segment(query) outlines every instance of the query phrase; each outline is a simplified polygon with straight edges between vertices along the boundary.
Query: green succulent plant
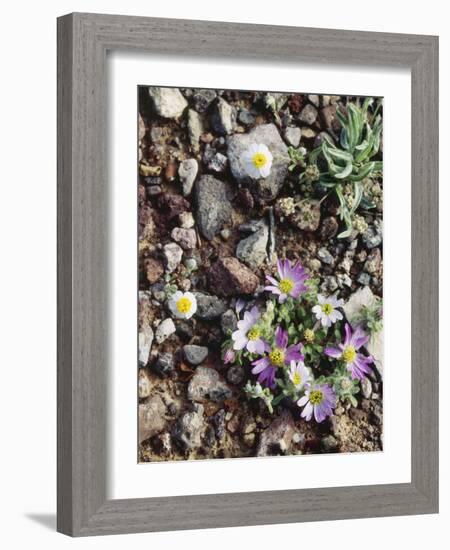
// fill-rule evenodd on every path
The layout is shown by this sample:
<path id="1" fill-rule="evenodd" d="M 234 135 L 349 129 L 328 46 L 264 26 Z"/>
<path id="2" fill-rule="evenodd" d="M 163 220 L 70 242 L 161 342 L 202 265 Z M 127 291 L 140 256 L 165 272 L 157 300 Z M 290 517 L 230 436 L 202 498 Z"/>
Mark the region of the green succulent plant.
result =
<path id="1" fill-rule="evenodd" d="M 309 163 L 317 163 L 320 157 L 324 160 L 327 170 L 320 173 L 318 184 L 330 192 L 334 192 L 339 200 L 341 220 L 345 223 L 346 229 L 337 236 L 343 239 L 351 234 L 353 227 L 353 217 L 357 209 L 362 205 L 366 208 L 374 207 L 365 195 L 362 181 L 382 171 L 383 161 L 373 160 L 378 153 L 380 148 L 382 127 L 382 119 L 378 112 L 382 102 L 378 103 L 369 123 L 369 108 L 373 103 L 373 98 L 367 98 L 361 107 L 353 103 L 347 103 L 347 115 L 338 109 L 336 115 L 342 126 L 340 134 L 339 144 L 335 144 L 331 138 L 326 136 L 321 145 L 309 154 Z M 344 193 L 344 185 L 353 185 L 353 196 L 350 204 Z"/>

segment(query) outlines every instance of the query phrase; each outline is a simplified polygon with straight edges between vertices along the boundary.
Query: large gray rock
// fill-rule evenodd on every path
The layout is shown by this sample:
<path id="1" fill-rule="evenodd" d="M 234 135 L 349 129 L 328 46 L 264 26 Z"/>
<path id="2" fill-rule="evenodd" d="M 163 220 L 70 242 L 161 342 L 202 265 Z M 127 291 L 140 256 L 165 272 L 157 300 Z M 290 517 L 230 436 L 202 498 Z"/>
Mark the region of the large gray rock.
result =
<path id="1" fill-rule="evenodd" d="M 196 220 L 200 231 L 206 239 L 211 240 L 221 229 L 225 222 L 230 219 L 232 212 L 232 206 L 230 200 L 233 194 L 230 185 L 223 181 L 217 179 L 210 175 L 205 175 L 196 181 L 194 190 L 196 209 Z"/>
<path id="2" fill-rule="evenodd" d="M 192 365 L 198 365 L 203 362 L 206 358 L 208 354 L 208 347 L 202 346 L 192 344 L 190 345 L 185 345 L 183 348 L 183 353 L 186 360 Z"/>
<path id="3" fill-rule="evenodd" d="M 155 112 L 160 116 L 166 118 L 175 118 L 180 117 L 187 105 L 187 101 L 181 93 L 178 88 L 149 87 L 149 95 L 152 100 Z"/>
<path id="4" fill-rule="evenodd" d="M 273 124 L 258 125 L 247 134 L 235 134 L 227 138 L 228 150 L 228 157 L 231 171 L 234 177 L 239 183 L 250 185 L 261 200 L 270 200 L 276 197 L 280 191 L 288 171 L 289 159 L 287 147 L 280 136 L 277 127 Z M 241 162 L 241 158 L 243 154 L 252 144 L 263 144 L 267 146 L 273 157 L 272 167 L 269 176 L 255 181 L 250 178 Z"/>
<path id="5" fill-rule="evenodd" d="M 227 303 L 223 300 L 214 295 L 210 295 L 198 292 L 194 293 L 197 301 L 197 308 L 196 317 L 197 317 L 203 320 L 211 320 L 216 318 L 222 315 L 226 311 L 227 307 Z"/>
<path id="6" fill-rule="evenodd" d="M 236 114 L 232 106 L 226 102 L 223 98 L 220 98 L 214 103 L 211 116 L 211 124 L 213 128 L 218 134 L 223 135 L 227 135 L 232 133 L 236 117 Z"/>
<path id="7" fill-rule="evenodd" d="M 194 107 L 197 112 L 202 113 L 206 112 L 212 102 L 217 96 L 215 90 L 209 89 L 200 89 L 195 92 L 192 98 L 193 100 Z"/>
<path id="8" fill-rule="evenodd" d="M 238 244 L 236 250 L 236 254 L 237 258 L 253 269 L 258 269 L 268 257 L 267 251 L 269 234 L 269 226 L 265 220 L 262 220 L 258 223 L 256 231 L 249 236 L 241 240 Z"/>
<path id="9" fill-rule="evenodd" d="M 198 367 L 195 372 L 189 383 L 187 393 L 188 398 L 192 401 L 203 403 L 203 402 L 212 401 L 217 403 L 221 403 L 232 396 L 232 392 L 226 383 L 221 380 L 219 374 L 215 369 L 203 367 Z"/>
<path id="10" fill-rule="evenodd" d="M 204 410 L 202 405 L 196 405 L 195 410 L 185 413 L 177 422 L 174 427 L 172 434 L 174 439 L 181 448 L 186 451 L 200 447 L 201 443 L 201 438 L 204 432 L 205 428 L 204 418 L 203 414 Z"/>
<path id="11" fill-rule="evenodd" d="M 164 403 L 159 395 L 155 395 L 139 405 L 139 439 L 140 443 L 145 440 L 162 431 L 166 424 L 166 420 L 165 416 L 166 410 Z"/>

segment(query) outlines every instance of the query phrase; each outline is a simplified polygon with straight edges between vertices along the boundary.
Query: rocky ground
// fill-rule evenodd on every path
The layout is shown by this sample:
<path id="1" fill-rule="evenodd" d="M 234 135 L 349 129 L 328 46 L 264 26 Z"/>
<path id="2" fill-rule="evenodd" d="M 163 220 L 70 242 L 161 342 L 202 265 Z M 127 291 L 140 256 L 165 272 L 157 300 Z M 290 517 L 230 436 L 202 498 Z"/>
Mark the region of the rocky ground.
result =
<path id="1" fill-rule="evenodd" d="M 275 255 L 299 260 L 312 275 L 320 279 L 320 289 L 327 294 L 336 292 L 347 301 L 346 314 L 348 321 L 382 292 L 382 181 L 366 181 L 377 208 L 363 212 L 364 230 L 345 239 L 336 238 L 340 228 L 337 203 L 330 197 L 321 200 L 308 185 L 299 186 L 297 169 L 290 170 L 288 147 L 304 147 L 309 151 L 322 142 L 324 131 L 334 140 L 339 136 L 338 106 L 345 108 L 348 97 L 189 89 L 140 87 L 139 98 L 139 460 L 144 461 L 235 457 L 328 452 L 376 451 L 382 448 L 382 338 L 379 333 L 368 345 L 377 362 L 374 374 L 363 383 L 357 407 L 337 405 L 334 416 L 321 424 L 302 420 L 299 407 L 279 406 L 272 416 L 260 400 L 249 401 L 242 389 L 251 374 L 242 367 L 222 364 L 221 344 L 236 324 L 235 301 L 238 296 L 254 297 L 262 293 L 266 273 L 273 273 Z M 240 166 L 239 158 L 248 145 L 253 142 L 267 144 L 275 157 L 269 178 L 251 181 Z M 198 305 L 197 315 L 187 321 L 172 318 L 166 302 L 168 290 L 174 288 L 195 293 Z"/>

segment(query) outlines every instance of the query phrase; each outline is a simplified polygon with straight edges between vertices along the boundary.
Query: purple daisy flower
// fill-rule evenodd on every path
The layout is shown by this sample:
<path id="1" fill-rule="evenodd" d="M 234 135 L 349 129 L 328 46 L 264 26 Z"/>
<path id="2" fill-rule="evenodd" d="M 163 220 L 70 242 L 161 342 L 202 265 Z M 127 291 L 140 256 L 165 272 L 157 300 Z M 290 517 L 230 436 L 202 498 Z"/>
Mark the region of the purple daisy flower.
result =
<path id="1" fill-rule="evenodd" d="M 290 296 L 296 299 L 301 293 L 306 291 L 307 287 L 304 283 L 309 278 L 306 272 L 299 262 L 292 264 L 287 260 L 278 260 L 277 264 L 279 280 L 275 279 L 274 277 L 268 276 L 265 278 L 272 284 L 265 287 L 265 290 L 277 295 L 279 303 L 282 303 Z"/>
<path id="2" fill-rule="evenodd" d="M 304 357 L 301 353 L 301 349 L 302 345 L 299 343 L 294 345 L 288 346 L 288 333 L 279 326 L 275 329 L 275 339 L 274 346 L 270 347 L 264 341 L 266 356 L 256 360 L 251 364 L 255 366 L 252 370 L 252 374 L 258 374 L 258 381 L 272 388 L 275 386 L 275 375 L 278 368 L 291 365 L 291 361 L 303 361 Z"/>
<path id="3" fill-rule="evenodd" d="M 327 417 L 333 415 L 333 410 L 336 406 L 336 395 L 332 387 L 327 384 L 315 385 L 305 390 L 305 395 L 296 402 L 299 407 L 304 406 L 301 416 L 303 418 L 307 421 L 311 420 L 313 414 L 316 422 L 321 423 Z"/>
<path id="4" fill-rule="evenodd" d="M 329 347 L 325 348 L 325 354 L 336 359 L 340 359 L 346 363 L 346 368 L 350 373 L 352 378 L 362 380 L 368 374 L 372 372 L 370 365 L 375 360 L 370 356 L 365 356 L 357 351 L 368 342 L 369 338 L 362 329 L 357 326 L 353 333 L 350 326 L 347 322 L 345 325 L 345 337 L 344 342 L 339 344 L 337 348 Z"/>
<path id="5" fill-rule="evenodd" d="M 238 329 L 232 333 L 233 347 L 234 350 L 238 350 L 247 349 L 249 352 L 254 353 L 263 354 L 266 348 L 264 340 L 261 337 L 261 331 L 257 324 L 260 318 L 260 313 L 258 308 L 255 305 L 251 310 L 244 313 L 243 319 L 238 321 L 237 325 Z"/>

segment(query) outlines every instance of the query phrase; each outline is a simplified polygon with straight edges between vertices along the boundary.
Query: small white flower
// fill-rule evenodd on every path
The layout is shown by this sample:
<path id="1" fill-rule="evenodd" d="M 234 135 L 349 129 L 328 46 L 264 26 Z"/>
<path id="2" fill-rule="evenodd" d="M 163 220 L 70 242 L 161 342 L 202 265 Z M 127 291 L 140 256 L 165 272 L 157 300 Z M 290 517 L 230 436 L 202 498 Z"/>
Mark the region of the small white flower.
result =
<path id="1" fill-rule="evenodd" d="M 241 162 L 246 173 L 252 178 L 257 179 L 269 176 L 271 169 L 273 157 L 267 146 L 263 144 L 253 144 L 241 155 Z"/>
<path id="2" fill-rule="evenodd" d="M 173 294 L 169 300 L 168 305 L 170 310 L 176 318 L 190 319 L 195 313 L 197 309 L 197 302 L 195 296 L 190 292 L 184 292 L 178 291 Z"/>
<path id="3" fill-rule="evenodd" d="M 312 309 L 313 313 L 315 313 L 316 317 L 321 323 L 323 327 L 329 327 L 333 324 L 338 320 L 342 320 L 343 316 L 341 312 L 336 309 L 343 306 L 344 302 L 342 299 L 337 299 L 336 296 L 325 297 L 325 296 L 318 294 L 318 305 L 315 305 Z"/>
<path id="4" fill-rule="evenodd" d="M 290 365 L 289 376 L 291 381 L 297 390 L 301 389 L 305 386 L 310 382 L 312 378 L 310 370 L 304 365 L 303 361 L 291 361 Z"/>

